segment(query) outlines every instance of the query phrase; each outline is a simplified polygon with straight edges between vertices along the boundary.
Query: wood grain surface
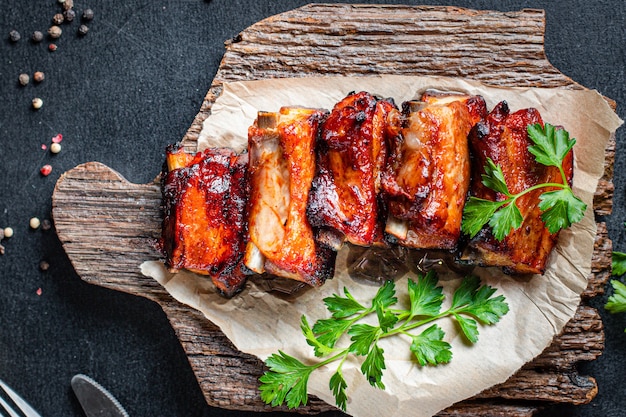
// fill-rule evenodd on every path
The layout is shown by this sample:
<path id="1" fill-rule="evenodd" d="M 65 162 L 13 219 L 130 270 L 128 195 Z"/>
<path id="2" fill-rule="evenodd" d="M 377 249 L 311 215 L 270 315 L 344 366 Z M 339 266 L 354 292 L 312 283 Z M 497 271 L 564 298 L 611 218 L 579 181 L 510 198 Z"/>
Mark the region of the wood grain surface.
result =
<path id="1" fill-rule="evenodd" d="M 226 51 L 216 76 L 192 125 L 183 139 L 187 151 L 195 151 L 198 134 L 225 82 L 245 80 L 339 74 L 350 75 L 392 74 L 454 76 L 470 78 L 492 85 L 582 88 L 552 66 L 545 57 L 543 42 L 545 21 L 543 12 L 538 10 L 511 12 L 476 11 L 446 7 L 373 6 L 313 4 L 260 21 L 226 43 Z M 160 234 L 161 218 L 161 193 L 157 183 L 132 184 L 101 163 L 93 162 L 78 166 L 61 176 L 53 193 L 53 216 L 58 235 L 74 267 L 83 280 L 98 285 L 146 297 L 158 303 L 166 313 L 186 353 L 209 405 L 233 409 L 263 411 L 271 410 L 259 399 L 258 378 L 265 368 L 260 360 L 237 351 L 220 330 L 200 313 L 176 301 L 155 281 L 140 274 L 138 267 L 142 261 L 161 258 L 154 244 Z M 531 416 L 545 404 L 558 403 L 581 404 L 589 402 L 598 393 L 594 377 L 579 374 L 575 366 L 578 362 L 593 360 L 602 353 L 604 342 L 603 326 L 598 312 L 586 303 L 589 298 L 602 293 L 610 273 L 612 247 L 605 224 L 599 223 L 588 286 L 575 316 L 544 352 L 505 382 L 441 412 L 439 416 Z M 595 197 L 594 208 L 597 216 L 611 213 L 613 186 L 611 181 L 615 142 L 610 142 L 606 152 L 606 170 Z M 304 414 L 313 414 L 334 408 L 313 397 L 308 406 L 296 410 Z"/>

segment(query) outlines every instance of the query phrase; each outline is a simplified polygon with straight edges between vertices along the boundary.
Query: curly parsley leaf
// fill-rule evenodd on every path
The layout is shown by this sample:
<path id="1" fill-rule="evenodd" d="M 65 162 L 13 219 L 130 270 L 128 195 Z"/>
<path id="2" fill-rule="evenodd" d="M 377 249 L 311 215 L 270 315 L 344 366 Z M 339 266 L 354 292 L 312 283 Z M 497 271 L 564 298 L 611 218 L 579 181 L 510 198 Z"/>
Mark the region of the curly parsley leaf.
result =
<path id="1" fill-rule="evenodd" d="M 494 296 L 495 290 L 488 286 L 481 286 L 478 278 L 474 276 L 465 277 L 453 295 L 452 307 L 445 311 L 441 311 L 444 299 L 443 289 L 438 284 L 436 274 L 432 271 L 417 276 L 417 281 L 408 280 L 407 308 L 390 308 L 398 303 L 394 282 L 389 282 L 383 285 L 372 299 L 371 306 L 366 308 L 344 289 L 344 296 L 333 295 L 324 300 L 332 317 L 319 320 L 311 327 L 304 315 L 301 320 L 301 329 L 308 344 L 312 346 L 318 361 L 308 365 L 280 351 L 265 360 L 269 370 L 260 379 L 261 398 L 268 404 L 275 405 L 287 404 L 290 409 L 307 403 L 307 385 L 310 374 L 319 367 L 338 362 L 337 369 L 330 379 L 329 386 L 338 407 L 345 411 L 347 405 L 346 382 L 340 368 L 348 356 L 353 355 L 362 358 L 360 370 L 370 384 L 384 390 L 383 373 L 386 367 L 383 349 L 378 342 L 387 337 L 408 337 L 411 343 L 409 348 L 419 366 L 432 366 L 449 362 L 452 357 L 451 345 L 444 339 L 445 333 L 434 321 L 448 318 L 456 321 L 467 339 L 473 343 L 478 341 L 478 324 L 494 324 L 509 310 L 503 296 Z M 360 322 L 371 314 L 378 318 L 378 325 Z M 336 347 L 344 336 L 350 339 L 346 347 Z M 419 332 L 415 331 L 429 324 L 427 328 Z"/>
<path id="2" fill-rule="evenodd" d="M 614 292 L 608 299 L 607 303 L 605 305 L 606 310 L 613 314 L 622 313 L 626 313 L 626 286 L 621 281 L 615 280 L 611 280 L 610 282 L 613 288 Z"/>
<path id="3" fill-rule="evenodd" d="M 583 217 L 587 206 L 581 199 L 575 196 L 567 180 L 563 166 L 564 160 L 577 141 L 566 131 L 547 123 L 542 127 L 539 123 L 527 126 L 528 135 L 533 144 L 528 147 L 529 152 L 534 155 L 537 162 L 544 165 L 557 167 L 561 175 L 561 183 L 540 183 L 527 188 L 513 195 L 508 189 L 501 167 L 488 158 L 484 167 L 485 172 L 482 176 L 482 183 L 487 187 L 501 194 L 504 198 L 499 201 L 491 201 L 470 196 L 464 207 L 461 229 L 463 233 L 473 237 L 486 225 L 491 226 L 494 237 L 501 242 L 511 231 L 519 228 L 523 222 L 523 217 L 516 203 L 518 198 L 532 191 L 539 189 L 549 189 L 540 194 L 539 207 L 542 213 L 541 218 L 551 234 L 580 221 Z"/>

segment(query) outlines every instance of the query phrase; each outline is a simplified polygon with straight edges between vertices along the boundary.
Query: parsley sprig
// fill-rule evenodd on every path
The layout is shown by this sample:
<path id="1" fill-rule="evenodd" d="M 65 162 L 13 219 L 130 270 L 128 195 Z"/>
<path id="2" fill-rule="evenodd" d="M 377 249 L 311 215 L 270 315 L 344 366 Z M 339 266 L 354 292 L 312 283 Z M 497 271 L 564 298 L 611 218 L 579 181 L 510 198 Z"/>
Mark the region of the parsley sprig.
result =
<path id="1" fill-rule="evenodd" d="M 569 133 L 563 129 L 558 129 L 547 122 L 544 127 L 539 124 L 534 124 L 527 127 L 528 134 L 534 145 L 529 146 L 528 150 L 534 155 L 537 162 L 544 165 L 557 167 L 560 171 L 562 183 L 540 183 L 515 194 L 510 192 L 505 180 L 502 168 L 494 163 L 489 157 L 484 168 L 485 172 L 482 176 L 482 183 L 487 187 L 501 194 L 506 198 L 500 201 L 493 201 L 472 196 L 466 203 L 463 214 L 462 227 L 463 232 L 473 238 L 487 223 L 492 229 L 493 235 L 497 240 L 501 241 L 513 230 L 517 229 L 522 225 L 523 217 L 516 203 L 520 197 L 535 190 L 545 188 L 552 188 L 553 190 L 543 192 L 540 196 L 539 208 L 542 212 L 541 216 L 550 233 L 555 233 L 561 229 L 566 228 L 582 219 L 587 206 L 580 198 L 576 197 L 568 183 L 563 166 L 564 159 L 577 141 L 569 137 Z"/>
<path id="2" fill-rule="evenodd" d="M 626 285 L 617 279 L 612 279 L 610 283 L 613 289 L 613 294 L 608 299 L 605 305 L 606 310 L 613 314 L 622 313 L 626 313 Z M 611 276 L 621 276 L 626 274 L 626 253 L 617 251 L 612 251 L 612 269 Z"/>
<path id="3" fill-rule="evenodd" d="M 265 362 L 269 369 L 260 379 L 261 398 L 265 403 L 277 406 L 286 403 L 289 409 L 304 405 L 308 402 L 307 385 L 311 373 L 323 366 L 337 362 L 336 369 L 329 382 L 329 386 L 338 407 L 345 411 L 347 402 L 347 383 L 341 371 L 346 359 L 351 355 L 363 358 L 360 370 L 371 385 L 380 389 L 386 388 L 381 378 L 386 368 L 383 349 L 378 342 L 385 338 L 398 336 L 407 338 L 410 343 L 409 349 L 420 366 L 435 365 L 447 363 L 452 359 L 451 345 L 444 340 L 445 334 L 442 328 L 435 322 L 445 318 L 454 319 L 468 343 L 476 343 L 478 339 L 478 324 L 489 325 L 496 323 L 510 310 L 502 295 L 493 296 L 496 290 L 489 286 L 481 284 L 477 276 L 466 276 L 454 292 L 450 307 L 442 311 L 442 307 L 445 296 L 434 271 L 418 275 L 417 281 L 408 279 L 408 298 L 407 309 L 397 308 L 398 301 L 394 282 L 389 281 L 380 288 L 369 306 L 363 306 L 345 287 L 343 296 L 336 295 L 323 299 L 331 318 L 319 319 L 311 328 L 305 316 L 301 316 L 301 330 L 319 361 L 307 364 L 281 351 L 270 356 Z M 366 317 L 376 315 L 377 325 L 362 322 Z M 338 347 L 339 341 L 349 337 L 349 344 Z"/>

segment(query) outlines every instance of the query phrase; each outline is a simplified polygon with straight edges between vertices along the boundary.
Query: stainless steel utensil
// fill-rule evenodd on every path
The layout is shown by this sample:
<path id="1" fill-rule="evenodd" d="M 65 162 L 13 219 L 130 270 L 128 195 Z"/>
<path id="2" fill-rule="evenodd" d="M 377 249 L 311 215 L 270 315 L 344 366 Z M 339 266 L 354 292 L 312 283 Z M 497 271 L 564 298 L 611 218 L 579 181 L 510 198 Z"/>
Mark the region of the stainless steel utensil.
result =
<path id="1" fill-rule="evenodd" d="M 18 409 L 22 412 L 24 416 L 29 417 L 41 417 L 41 415 L 37 412 L 21 397 L 6 384 L 0 380 L 0 386 L 8 396 L 13 402 Z M 22 417 L 4 398 L 0 397 L 0 406 L 12 417 Z"/>
<path id="2" fill-rule="evenodd" d="M 129 417 L 128 414 L 113 395 L 98 383 L 88 376 L 81 374 L 76 374 L 71 381 L 71 385 L 87 417 Z"/>

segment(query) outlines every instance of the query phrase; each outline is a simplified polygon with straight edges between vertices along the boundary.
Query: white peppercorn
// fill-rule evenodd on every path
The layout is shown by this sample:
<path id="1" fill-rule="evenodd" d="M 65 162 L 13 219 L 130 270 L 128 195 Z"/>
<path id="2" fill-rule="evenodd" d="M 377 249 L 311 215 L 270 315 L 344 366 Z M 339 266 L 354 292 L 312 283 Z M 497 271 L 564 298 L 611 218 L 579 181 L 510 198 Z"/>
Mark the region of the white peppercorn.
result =
<path id="1" fill-rule="evenodd" d="M 32 217 L 29 222 L 29 225 L 31 229 L 35 229 L 39 228 L 41 224 L 39 219 L 36 217 Z"/>
<path id="2" fill-rule="evenodd" d="M 27 74 L 23 73 L 19 75 L 19 82 L 22 86 L 26 86 L 29 83 L 30 79 L 29 75 Z"/>
<path id="3" fill-rule="evenodd" d="M 32 107 L 37 110 L 41 108 L 43 104 L 43 100 L 42 99 L 37 97 L 32 100 Z"/>
<path id="4" fill-rule="evenodd" d="M 50 145 L 50 149 L 51 153 L 56 154 L 58 154 L 61 150 L 61 144 L 59 143 L 53 143 Z"/>

